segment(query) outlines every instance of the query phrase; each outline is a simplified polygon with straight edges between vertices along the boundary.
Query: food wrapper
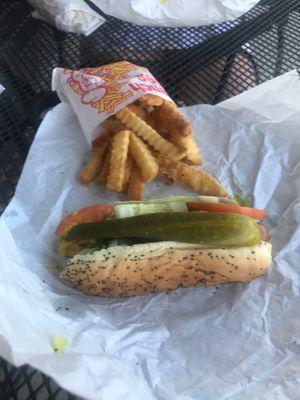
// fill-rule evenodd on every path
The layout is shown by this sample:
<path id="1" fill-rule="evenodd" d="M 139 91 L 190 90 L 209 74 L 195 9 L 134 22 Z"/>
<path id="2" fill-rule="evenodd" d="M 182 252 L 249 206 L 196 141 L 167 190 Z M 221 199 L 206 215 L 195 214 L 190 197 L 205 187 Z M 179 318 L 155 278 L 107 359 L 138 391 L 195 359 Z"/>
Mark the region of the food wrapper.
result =
<path id="1" fill-rule="evenodd" d="M 146 68 L 137 66 L 125 61 L 115 63 L 93 68 L 86 68 L 79 70 L 74 70 L 59 68 L 54 68 L 52 79 L 52 89 L 57 91 L 58 95 L 63 102 L 69 103 L 79 120 L 82 129 L 87 139 L 90 144 L 100 130 L 99 125 L 103 121 L 140 97 L 146 94 L 153 94 L 161 97 L 167 100 L 171 101 L 165 90 Z"/>
<path id="2" fill-rule="evenodd" d="M 105 13 L 126 21 L 142 25 L 176 27 L 208 25 L 236 19 L 249 10 L 260 1 L 258 0 L 189 0 L 189 1 L 175 0 L 90 0 L 96 5 Z"/>
<path id="3" fill-rule="evenodd" d="M 252 400 L 297 399 L 299 395 L 300 329 L 299 311 L 300 261 L 300 81 L 297 71 L 293 71 L 216 106 L 198 105 L 182 109 L 183 113 L 192 121 L 207 169 L 216 175 L 231 193 L 252 197 L 254 206 L 267 209 L 270 217 L 268 221 L 273 247 L 273 264 L 267 274 L 249 283 L 223 285 L 218 288 L 179 288 L 173 292 L 123 299 L 110 299 L 89 297 L 68 287 L 58 277 L 54 268 L 60 261 L 56 254 L 56 239 L 53 233 L 61 218 L 71 211 L 89 204 L 118 200 L 118 196 L 97 186 L 82 186 L 76 179 L 77 172 L 90 153 L 90 149 L 72 109 L 68 104 L 60 104 L 47 114 L 36 135 L 28 156 L 14 197 L 0 219 L 0 354 L 16 366 L 29 364 L 54 378 L 64 388 L 88 400 L 200 400 Z M 188 193 L 177 185 L 169 186 L 156 180 L 148 190 L 146 198 Z"/>
<path id="4" fill-rule="evenodd" d="M 90 34 L 105 22 L 105 19 L 96 12 L 83 0 L 28 0 L 29 2 L 35 9 L 32 13 L 33 17 L 43 20 L 53 25 L 58 29 L 62 31 L 83 34 L 87 36 Z"/>

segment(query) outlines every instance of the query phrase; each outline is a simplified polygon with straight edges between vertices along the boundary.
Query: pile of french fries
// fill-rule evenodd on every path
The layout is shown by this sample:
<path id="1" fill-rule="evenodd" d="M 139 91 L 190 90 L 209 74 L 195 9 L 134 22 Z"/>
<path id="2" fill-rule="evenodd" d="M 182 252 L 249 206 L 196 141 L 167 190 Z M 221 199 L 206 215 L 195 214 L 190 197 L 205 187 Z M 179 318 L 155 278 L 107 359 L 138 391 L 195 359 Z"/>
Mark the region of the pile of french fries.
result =
<path id="1" fill-rule="evenodd" d="M 94 140 L 92 144 L 92 157 L 80 173 L 81 182 L 85 184 L 95 182 L 105 185 L 107 189 L 121 193 L 127 193 L 128 200 L 143 200 L 144 196 L 145 185 L 154 179 L 159 174 L 165 179 L 166 183 L 171 184 L 178 182 L 201 194 L 219 196 L 227 196 L 227 191 L 212 176 L 196 167 L 203 164 L 194 136 L 191 124 L 180 112 L 175 104 L 152 94 L 148 94 L 141 97 L 135 102 L 122 109 L 113 116 L 105 120 L 102 124 L 102 131 Z"/>

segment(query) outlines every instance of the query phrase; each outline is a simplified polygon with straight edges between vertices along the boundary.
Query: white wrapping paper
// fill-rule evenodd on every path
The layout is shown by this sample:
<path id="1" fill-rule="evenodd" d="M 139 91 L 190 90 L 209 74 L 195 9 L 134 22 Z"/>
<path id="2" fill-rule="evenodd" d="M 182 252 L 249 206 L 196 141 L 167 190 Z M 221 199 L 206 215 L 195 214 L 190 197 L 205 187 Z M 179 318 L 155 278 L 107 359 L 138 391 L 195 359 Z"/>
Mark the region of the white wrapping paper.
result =
<path id="1" fill-rule="evenodd" d="M 200 26 L 234 20 L 249 10 L 260 1 L 258 0 L 191 0 L 187 1 L 181 0 L 92 0 L 92 2 L 100 8 L 103 12 L 107 14 L 123 20 L 142 25 L 178 27 L 191 26 Z"/>
<path id="2" fill-rule="evenodd" d="M 193 123 L 206 165 L 232 192 L 253 196 L 255 206 L 268 209 L 270 216 L 269 225 L 273 239 L 273 266 L 268 274 L 248 284 L 225 285 L 219 288 L 181 288 L 169 293 L 118 300 L 88 297 L 64 285 L 46 265 L 58 262 L 53 231 L 64 214 L 87 204 L 115 200 L 117 196 L 96 187 L 85 188 L 76 182 L 76 173 L 88 155 L 89 146 L 71 109 L 67 104 L 60 104 L 47 114 L 34 140 L 14 197 L 0 220 L 0 354 L 17 366 L 28 363 L 51 376 L 63 387 L 87 399 L 96 400 L 210 400 L 297 399 L 299 391 L 300 340 L 299 297 L 300 269 L 300 80 L 297 72 L 293 71 L 216 106 L 195 106 L 182 110 Z M 169 187 L 154 185 L 148 194 L 156 197 L 186 192 L 176 187 Z M 68 345 L 63 354 L 55 354 L 50 342 L 59 333 L 67 339 Z"/>

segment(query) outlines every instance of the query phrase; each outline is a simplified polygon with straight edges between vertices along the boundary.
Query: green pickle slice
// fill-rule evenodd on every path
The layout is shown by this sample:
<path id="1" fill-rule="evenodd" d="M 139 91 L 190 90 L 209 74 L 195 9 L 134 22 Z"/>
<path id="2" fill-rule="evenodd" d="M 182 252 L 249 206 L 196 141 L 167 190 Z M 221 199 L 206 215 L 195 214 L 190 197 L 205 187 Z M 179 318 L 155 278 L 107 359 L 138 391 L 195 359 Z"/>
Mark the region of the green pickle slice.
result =
<path id="1" fill-rule="evenodd" d="M 195 212 L 178 212 L 176 213 L 164 213 L 146 214 L 125 218 L 108 220 L 101 222 L 79 224 L 71 229 L 65 239 L 74 241 L 91 240 L 100 241 L 104 239 L 137 238 L 143 238 L 148 240 L 173 241 L 201 244 L 211 248 L 225 247 L 245 247 L 258 245 L 261 240 L 261 232 L 258 224 L 254 219 L 241 215 L 231 213 Z"/>

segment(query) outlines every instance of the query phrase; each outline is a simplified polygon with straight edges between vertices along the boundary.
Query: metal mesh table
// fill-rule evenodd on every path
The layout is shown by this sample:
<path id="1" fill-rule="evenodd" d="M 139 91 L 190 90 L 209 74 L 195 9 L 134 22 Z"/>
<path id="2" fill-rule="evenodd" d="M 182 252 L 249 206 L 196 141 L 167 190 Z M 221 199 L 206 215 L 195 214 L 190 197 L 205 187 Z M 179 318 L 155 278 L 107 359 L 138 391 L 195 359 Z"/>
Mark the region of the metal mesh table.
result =
<path id="1" fill-rule="evenodd" d="M 248 13 L 236 21 L 202 28 L 165 28 L 143 27 L 106 17 L 107 22 L 88 37 L 60 32 L 46 23 L 32 18 L 30 6 L 23 0 L 9 0 L 0 2 L 0 83 L 7 89 L 0 96 L 0 214 L 13 195 L 24 161 L 37 128 L 47 110 L 58 103 L 58 98 L 50 90 L 52 69 L 57 66 L 75 68 L 100 65 L 124 59 L 149 68 L 179 105 L 189 105 L 201 103 L 214 104 L 248 89 L 258 84 L 299 66 L 300 28 L 300 2 L 296 0 L 263 0 Z M 55 399 L 59 400 L 76 398 L 61 389 L 49 378 L 27 366 L 17 369 L 0 358 L 0 400 Z"/>

